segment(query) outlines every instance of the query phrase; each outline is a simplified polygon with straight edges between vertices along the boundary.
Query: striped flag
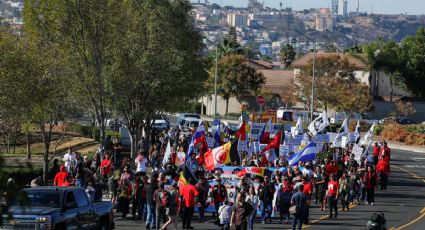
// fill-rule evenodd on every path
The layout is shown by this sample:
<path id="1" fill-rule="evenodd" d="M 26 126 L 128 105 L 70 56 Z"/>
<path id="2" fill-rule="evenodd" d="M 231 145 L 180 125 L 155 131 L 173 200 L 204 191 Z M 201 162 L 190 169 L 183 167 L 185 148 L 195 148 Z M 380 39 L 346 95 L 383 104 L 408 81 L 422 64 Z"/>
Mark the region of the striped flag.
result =
<path id="1" fill-rule="evenodd" d="M 288 158 L 289 164 L 289 166 L 297 166 L 300 161 L 303 162 L 314 160 L 316 160 L 317 149 L 314 142 L 311 142 L 300 151 L 299 152 L 292 155 Z"/>

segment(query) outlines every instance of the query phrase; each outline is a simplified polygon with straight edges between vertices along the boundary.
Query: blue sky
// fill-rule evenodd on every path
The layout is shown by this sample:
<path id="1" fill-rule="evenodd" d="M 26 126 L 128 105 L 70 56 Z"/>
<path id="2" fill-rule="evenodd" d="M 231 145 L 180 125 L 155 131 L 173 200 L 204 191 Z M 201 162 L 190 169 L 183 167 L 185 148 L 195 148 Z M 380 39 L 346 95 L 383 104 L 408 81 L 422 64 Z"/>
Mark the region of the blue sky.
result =
<path id="1" fill-rule="evenodd" d="M 425 0 L 360 0 L 360 10 L 363 12 L 370 12 L 373 7 L 373 13 L 394 14 L 398 14 L 403 13 L 414 14 L 418 15 L 421 14 L 425 14 Z M 279 3 L 282 2 L 284 7 L 286 6 L 291 7 L 296 10 L 310 8 L 329 7 L 331 4 L 331 0 L 259 0 L 260 2 L 264 2 L 266 6 L 269 6 L 277 8 L 279 7 Z M 227 5 L 240 6 L 247 6 L 248 0 L 209 0 L 210 3 L 215 3 Z M 348 0 L 349 4 L 349 11 L 354 11 L 356 4 L 357 0 Z M 193 2 L 198 2 L 198 0 L 190 0 Z M 204 2 L 204 0 L 199 1 Z"/>

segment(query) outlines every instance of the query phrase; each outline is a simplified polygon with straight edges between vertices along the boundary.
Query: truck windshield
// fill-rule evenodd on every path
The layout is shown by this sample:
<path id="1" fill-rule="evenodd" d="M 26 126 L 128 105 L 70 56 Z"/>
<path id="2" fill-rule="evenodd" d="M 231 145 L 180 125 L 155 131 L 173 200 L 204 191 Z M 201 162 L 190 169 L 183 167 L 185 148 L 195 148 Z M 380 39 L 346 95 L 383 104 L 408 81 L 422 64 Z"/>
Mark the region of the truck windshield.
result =
<path id="1" fill-rule="evenodd" d="M 23 191 L 21 198 L 16 200 L 16 201 L 15 205 L 20 206 L 42 207 L 60 208 L 61 200 L 61 194 L 57 192 L 39 191 Z"/>

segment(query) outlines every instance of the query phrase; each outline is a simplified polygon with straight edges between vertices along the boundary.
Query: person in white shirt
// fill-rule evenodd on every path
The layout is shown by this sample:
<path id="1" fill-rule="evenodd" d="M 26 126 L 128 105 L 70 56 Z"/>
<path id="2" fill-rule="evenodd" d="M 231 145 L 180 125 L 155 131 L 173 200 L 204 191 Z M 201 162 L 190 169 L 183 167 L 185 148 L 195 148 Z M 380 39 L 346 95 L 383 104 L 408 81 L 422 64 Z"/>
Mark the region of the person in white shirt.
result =
<path id="1" fill-rule="evenodd" d="M 225 201 L 223 205 L 218 209 L 218 213 L 220 221 L 220 223 L 219 225 L 221 230 L 229 230 L 230 228 L 230 222 L 232 211 L 232 207 L 230 206 L 229 205 L 227 201 Z"/>
<path id="2" fill-rule="evenodd" d="M 136 169 L 136 173 L 141 173 L 142 176 L 145 176 L 146 174 L 146 170 L 147 164 L 148 162 L 146 158 L 141 151 L 140 153 L 139 151 L 138 155 L 135 160 Z"/>
<path id="3" fill-rule="evenodd" d="M 75 161 L 76 163 L 75 154 L 72 152 L 72 148 L 69 148 L 67 153 L 65 154 L 63 158 L 64 164 L 68 172 L 71 172 L 74 166 Z"/>

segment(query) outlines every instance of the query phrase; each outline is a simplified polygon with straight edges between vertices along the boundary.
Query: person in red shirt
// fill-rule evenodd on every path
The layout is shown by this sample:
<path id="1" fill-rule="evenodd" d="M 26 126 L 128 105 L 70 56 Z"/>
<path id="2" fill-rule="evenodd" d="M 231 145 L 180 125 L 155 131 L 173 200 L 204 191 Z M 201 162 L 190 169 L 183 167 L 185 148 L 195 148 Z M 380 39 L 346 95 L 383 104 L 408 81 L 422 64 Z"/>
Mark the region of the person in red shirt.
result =
<path id="1" fill-rule="evenodd" d="M 338 172 L 338 167 L 335 161 L 336 160 L 331 160 L 326 166 L 325 170 L 327 175 L 332 175 L 332 174 L 336 175 Z"/>
<path id="2" fill-rule="evenodd" d="M 364 179 L 366 186 L 367 201 L 366 204 L 369 204 L 374 205 L 374 198 L 375 188 L 377 180 L 378 179 L 374 169 L 373 170 L 372 166 L 368 165 L 365 173 L 365 177 Z"/>
<path id="3" fill-rule="evenodd" d="M 60 166 L 60 172 L 59 172 L 55 175 L 54 182 L 54 186 L 62 186 L 62 184 L 66 182 L 66 179 L 69 173 L 66 171 L 66 167 L 64 166 Z"/>
<path id="4" fill-rule="evenodd" d="M 375 166 L 378 162 L 378 158 L 380 153 L 380 149 L 381 149 L 378 143 L 379 142 L 375 142 L 375 145 L 373 149 L 373 159 Z"/>
<path id="5" fill-rule="evenodd" d="M 183 218 L 183 229 L 194 229 L 191 225 L 191 221 L 194 211 L 195 201 L 195 197 L 197 197 L 199 193 L 198 192 L 196 188 L 193 184 L 193 179 L 189 178 L 188 184 L 184 187 L 183 192 L 183 207 L 184 211 Z"/>
<path id="6" fill-rule="evenodd" d="M 389 160 L 385 159 L 389 157 L 390 156 L 386 156 L 378 162 L 377 166 L 377 170 L 376 170 L 379 175 L 380 179 L 380 190 L 385 190 L 387 189 L 388 177 L 390 173 L 390 165 Z"/>
<path id="7" fill-rule="evenodd" d="M 384 141 L 384 145 L 381 149 L 380 151 L 379 158 L 382 158 L 388 161 L 390 161 L 390 151 L 391 153 L 389 146 L 388 148 L 387 142 Z"/>
<path id="8" fill-rule="evenodd" d="M 304 176 L 306 177 L 303 177 L 303 186 L 304 184 L 303 192 L 308 198 L 308 205 L 306 205 L 305 213 L 303 220 L 304 224 L 308 224 L 309 216 L 309 209 L 312 191 L 312 185 L 309 180 L 308 176 Z"/>
<path id="9" fill-rule="evenodd" d="M 333 216 L 333 211 L 335 211 L 335 213 L 334 217 L 337 218 L 338 213 L 337 200 L 338 202 L 339 193 L 338 195 L 339 188 L 339 184 L 335 174 L 333 174 L 329 177 L 332 179 L 328 182 L 328 189 L 327 198 L 329 206 L 329 218 L 332 218 Z"/>
<path id="10" fill-rule="evenodd" d="M 108 176 L 107 175 L 112 171 L 112 166 L 113 164 L 111 159 L 110 159 L 111 157 L 109 153 L 106 153 L 105 156 L 105 160 L 104 158 L 101 162 L 101 169 L 102 175 L 104 178 Z"/>

